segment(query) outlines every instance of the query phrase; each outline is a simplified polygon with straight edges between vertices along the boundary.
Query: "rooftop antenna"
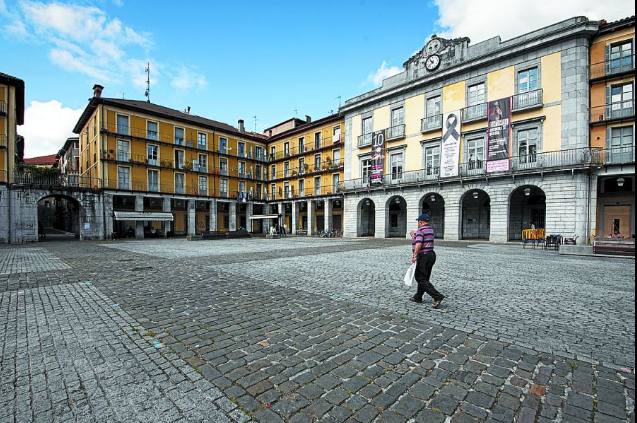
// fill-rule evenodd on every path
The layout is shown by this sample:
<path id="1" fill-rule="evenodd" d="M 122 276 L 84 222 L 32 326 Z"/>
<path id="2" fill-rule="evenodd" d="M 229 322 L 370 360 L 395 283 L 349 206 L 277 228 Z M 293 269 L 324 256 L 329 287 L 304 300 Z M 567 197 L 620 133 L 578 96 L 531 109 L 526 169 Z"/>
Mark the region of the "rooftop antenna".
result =
<path id="1" fill-rule="evenodd" d="M 125 99 L 125 94 L 126 93 L 122 92 L 122 99 Z"/>
<path id="2" fill-rule="evenodd" d="M 257 119 L 258 121 L 256 114 L 254 117 L 253 115 L 254 125 L 254 132 L 257 132 Z"/>
<path id="3" fill-rule="evenodd" d="M 339 110 L 341 107 L 341 103 L 342 97 L 340 96 L 335 97 L 339 100 Z"/>
<path id="4" fill-rule="evenodd" d="M 298 115 L 298 110 L 296 107 L 294 110 L 293 108 L 294 116 L 297 117 Z"/>
<path id="5" fill-rule="evenodd" d="M 147 75 L 146 84 L 145 97 L 147 98 L 147 102 L 150 102 L 150 64 L 148 61 L 146 66 L 145 71 Z"/>

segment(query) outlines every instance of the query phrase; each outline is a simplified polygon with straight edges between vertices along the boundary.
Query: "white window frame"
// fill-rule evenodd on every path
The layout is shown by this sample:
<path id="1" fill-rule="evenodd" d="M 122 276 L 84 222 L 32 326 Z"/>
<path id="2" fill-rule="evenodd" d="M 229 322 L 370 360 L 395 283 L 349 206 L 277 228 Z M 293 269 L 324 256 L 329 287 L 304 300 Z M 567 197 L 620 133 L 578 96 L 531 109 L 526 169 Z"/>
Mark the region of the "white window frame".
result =
<path id="1" fill-rule="evenodd" d="M 173 132 L 174 140 L 174 144 L 177 145 L 185 145 L 185 138 L 186 134 L 185 129 L 184 127 L 175 126 Z M 181 141 L 178 141 L 177 132 L 179 130 L 181 130 L 182 134 Z"/>
<path id="2" fill-rule="evenodd" d="M 154 141 L 159 140 L 159 124 L 157 121 L 147 120 L 146 125 L 147 135 L 147 139 L 156 140 Z M 155 125 L 155 127 L 154 136 L 151 136 L 151 132 L 149 128 L 150 123 Z"/>
<path id="3" fill-rule="evenodd" d="M 129 135 L 131 134 L 130 121 L 130 116 L 125 114 L 117 113 L 116 116 L 116 133 L 121 134 Z M 122 117 L 126 118 L 127 122 L 126 128 L 125 132 L 122 132 L 120 127 L 119 118 Z"/>
<path id="4" fill-rule="evenodd" d="M 198 131 L 197 134 L 197 147 L 200 149 L 207 149 L 207 133 Z M 203 138 L 203 143 L 201 142 L 202 140 Z"/>
<path id="5" fill-rule="evenodd" d="M 160 190 L 160 173 L 158 170 L 154 169 L 148 169 L 147 173 L 148 187 L 148 191 L 153 192 L 159 192 Z M 152 174 L 156 175 L 156 189 L 152 189 L 151 184 L 151 179 L 150 175 Z"/>
<path id="6" fill-rule="evenodd" d="M 186 180 L 185 173 L 181 172 L 175 172 L 174 177 L 174 189 L 175 193 L 185 193 L 186 189 Z M 180 176 L 182 181 L 181 188 L 179 191 L 177 182 L 178 176 Z"/>
<path id="7" fill-rule="evenodd" d="M 147 161 L 149 165 L 153 165 L 155 166 L 159 165 L 160 161 L 160 154 L 159 156 L 160 149 L 159 145 L 155 144 L 147 144 Z M 151 153 L 151 148 L 155 148 L 154 157 Z"/>
<path id="8" fill-rule="evenodd" d="M 131 190 L 131 167 L 129 166 L 124 166 L 118 165 L 117 168 L 117 186 L 118 190 Z M 127 178 L 126 176 L 127 183 L 125 187 L 121 187 L 123 186 L 121 184 L 120 171 L 124 169 L 128 170 L 127 171 Z"/>

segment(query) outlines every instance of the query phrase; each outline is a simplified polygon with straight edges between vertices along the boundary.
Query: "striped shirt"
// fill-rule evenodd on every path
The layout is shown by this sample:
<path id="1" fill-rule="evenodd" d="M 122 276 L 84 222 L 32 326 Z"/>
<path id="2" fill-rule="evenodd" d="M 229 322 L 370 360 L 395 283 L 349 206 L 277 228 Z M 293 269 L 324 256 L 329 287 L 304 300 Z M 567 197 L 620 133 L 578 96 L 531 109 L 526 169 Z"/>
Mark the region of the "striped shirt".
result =
<path id="1" fill-rule="evenodd" d="M 432 226 L 428 225 L 418 228 L 412 240 L 412 251 L 416 251 L 415 250 L 417 244 L 422 244 L 419 254 L 426 254 L 434 251 L 434 231 Z"/>

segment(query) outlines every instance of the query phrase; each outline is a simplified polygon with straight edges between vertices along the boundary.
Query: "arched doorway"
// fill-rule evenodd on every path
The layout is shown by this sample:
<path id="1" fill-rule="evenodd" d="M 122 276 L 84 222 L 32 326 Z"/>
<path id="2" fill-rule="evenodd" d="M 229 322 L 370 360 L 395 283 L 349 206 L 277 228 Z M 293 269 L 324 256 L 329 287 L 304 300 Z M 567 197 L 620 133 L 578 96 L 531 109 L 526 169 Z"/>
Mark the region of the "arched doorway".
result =
<path id="1" fill-rule="evenodd" d="M 545 229 L 546 203 L 546 196 L 542 189 L 532 185 L 528 185 L 518 187 L 511 193 L 509 201 L 509 226 L 508 241 L 518 241 L 522 239 L 522 230 L 527 229 Z"/>
<path id="2" fill-rule="evenodd" d="M 464 194 L 461 203 L 462 210 L 461 217 L 461 239 L 488 240 L 490 233 L 490 197 L 485 191 L 478 189 L 468 191 Z"/>
<path id="3" fill-rule="evenodd" d="M 403 197 L 399 196 L 393 196 L 387 201 L 386 208 L 386 226 L 385 237 L 390 238 L 395 237 L 404 238 L 407 233 L 407 204 Z"/>
<path id="4" fill-rule="evenodd" d="M 440 239 L 444 238 L 444 220 L 445 206 L 444 199 L 439 193 L 428 193 L 421 200 L 420 213 L 429 213 L 432 219 L 431 224 L 434 230 L 435 238 Z"/>
<path id="5" fill-rule="evenodd" d="M 39 240 L 76 239 L 80 239 L 80 205 L 78 201 L 71 197 L 53 194 L 40 199 L 37 204 L 38 226 L 38 234 Z"/>
<path id="6" fill-rule="evenodd" d="M 367 237 L 375 235 L 375 203 L 367 197 L 359 202 L 358 207 L 358 220 L 357 237 Z"/>

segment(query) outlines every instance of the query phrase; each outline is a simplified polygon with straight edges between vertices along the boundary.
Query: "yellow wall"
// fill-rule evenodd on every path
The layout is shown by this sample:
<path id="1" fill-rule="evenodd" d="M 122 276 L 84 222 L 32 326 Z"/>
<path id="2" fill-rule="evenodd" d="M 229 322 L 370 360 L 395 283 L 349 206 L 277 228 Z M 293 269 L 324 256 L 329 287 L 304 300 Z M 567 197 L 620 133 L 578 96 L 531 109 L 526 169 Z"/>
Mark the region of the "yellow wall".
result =
<path id="1" fill-rule="evenodd" d="M 442 93 L 442 97 L 443 115 L 451 112 L 460 110 L 465 107 L 465 99 L 466 81 L 461 81 L 454 84 L 448 85 L 443 87 Z M 424 107 L 422 112 L 424 114 Z"/>
<path id="2" fill-rule="evenodd" d="M 488 101 L 496 100 L 512 96 L 514 94 L 515 86 L 515 70 L 513 66 L 511 66 L 488 73 L 486 82 L 487 88 L 487 97 Z"/>
<path id="3" fill-rule="evenodd" d="M 423 167 L 422 158 L 422 148 L 419 141 L 423 138 L 421 134 L 421 120 L 424 116 L 425 102 L 425 95 L 421 94 L 406 99 L 404 103 L 406 141 L 407 146 L 404 159 L 406 169 L 419 169 Z M 405 139 L 401 141 L 405 144 Z"/>

